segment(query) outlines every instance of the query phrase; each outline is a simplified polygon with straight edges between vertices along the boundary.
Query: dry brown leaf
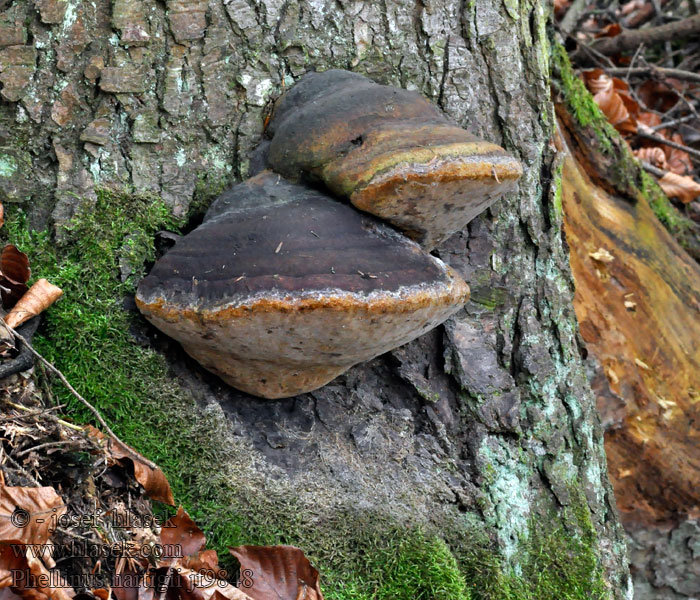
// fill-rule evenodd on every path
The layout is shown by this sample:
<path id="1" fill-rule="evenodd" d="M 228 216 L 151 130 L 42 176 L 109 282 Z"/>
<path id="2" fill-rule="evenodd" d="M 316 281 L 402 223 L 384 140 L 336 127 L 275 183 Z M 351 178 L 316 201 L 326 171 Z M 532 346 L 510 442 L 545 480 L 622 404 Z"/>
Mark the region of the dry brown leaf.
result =
<path id="1" fill-rule="evenodd" d="M 0 203 L 0 229 L 4 224 L 4 207 L 2 203 Z"/>
<path id="2" fill-rule="evenodd" d="M 91 437 L 103 443 L 110 464 L 119 464 L 124 465 L 124 460 L 133 465 L 135 478 L 143 487 L 150 498 L 174 506 L 173 494 L 167 479 L 159 467 L 151 468 L 148 461 L 137 452 L 124 444 L 106 436 L 100 431 L 88 424 L 85 429 Z"/>
<path id="3" fill-rule="evenodd" d="M 218 555 L 215 550 L 211 549 L 197 553 L 193 556 L 186 556 L 180 561 L 183 566 L 194 571 L 216 571 L 219 567 Z"/>
<path id="4" fill-rule="evenodd" d="M 636 94 L 640 101 L 645 107 L 663 114 L 676 105 L 679 97 L 679 93 L 682 94 L 686 86 L 685 83 L 677 79 L 667 77 L 662 80 L 657 80 L 649 79 L 639 86 L 636 90 Z"/>
<path id="5" fill-rule="evenodd" d="M 255 600 L 238 588 L 223 580 L 212 577 L 208 574 L 203 576 L 202 574 L 190 569 L 185 569 L 178 566 L 177 573 L 174 578 L 173 584 L 184 600 L 212 600 L 217 593 L 222 597 L 218 600 Z M 278 600 L 281 597 L 274 597 Z M 179 576 L 180 580 L 176 581 Z"/>
<path id="6" fill-rule="evenodd" d="M 49 572 L 41 560 L 33 556 L 26 548 L 24 544 L 19 544 L 0 543 L 0 598 L 7 600 L 15 600 L 20 597 L 24 600 L 70 600 L 74 595 L 74 591 L 65 582 L 58 571 Z M 38 583 L 38 587 L 32 587 L 28 584 Z"/>
<path id="7" fill-rule="evenodd" d="M 561 19 L 567 11 L 571 4 L 571 0 L 554 0 L 554 11 L 556 19 Z"/>
<path id="8" fill-rule="evenodd" d="M 668 170 L 668 166 L 666 160 L 666 155 L 663 149 L 657 146 L 650 147 L 646 147 L 637 149 L 633 151 L 634 154 L 639 160 L 647 162 L 653 166 L 657 167 L 664 170 Z"/>
<path id="9" fill-rule="evenodd" d="M 598 68 L 582 72 L 584 81 L 590 92 L 594 95 L 605 90 L 612 89 L 612 79 L 601 69 Z"/>
<path id="10" fill-rule="evenodd" d="M 23 544 L 44 544 L 49 539 L 51 526 L 55 524 L 55 519 L 66 512 L 66 508 L 61 498 L 52 487 L 21 487 L 1 486 L 0 491 L 0 542 Z"/>
<path id="11" fill-rule="evenodd" d="M 622 32 L 622 28 L 620 24 L 616 23 L 611 23 L 602 28 L 595 36 L 596 38 L 609 37 L 613 37 L 618 35 Z"/>
<path id="12" fill-rule="evenodd" d="M 659 184 L 667 196 L 677 198 L 681 201 L 686 204 L 691 202 L 700 195 L 700 184 L 696 182 L 693 178 L 676 174 L 669 171 L 659 180 Z"/>
<path id="13" fill-rule="evenodd" d="M 617 78 L 610 77 L 601 69 L 594 69 L 583 73 L 584 80 L 588 88 L 594 96 L 594 99 L 611 124 L 619 131 L 623 133 L 635 133 L 637 129 L 636 118 L 639 112 L 639 106 L 635 100 L 630 97 L 627 84 Z"/>
<path id="14" fill-rule="evenodd" d="M 31 287 L 17 302 L 15 305 L 5 317 L 5 321 L 8 326 L 12 328 L 16 328 L 23 323 L 38 315 L 54 303 L 63 293 L 61 289 L 44 279 L 38 279 Z"/>
<path id="15" fill-rule="evenodd" d="M 164 546 L 173 546 L 178 545 L 182 550 L 182 557 L 192 556 L 199 552 L 204 548 L 206 541 L 205 537 L 203 533 L 185 511 L 181 505 L 178 509 L 177 514 L 169 519 L 161 530 L 160 538 L 161 542 Z M 163 558 L 172 558 L 164 556 Z"/>
<path id="16" fill-rule="evenodd" d="M 11 308 L 24 294 L 28 288 L 26 284 L 29 279 L 31 272 L 27 255 L 18 250 L 14 245 L 9 244 L 5 246 L 0 254 L 0 286 L 3 306 L 7 309 Z"/>
<path id="17" fill-rule="evenodd" d="M 679 175 L 690 175 L 693 171 L 693 166 L 689 154 L 686 152 L 677 148 L 673 148 L 666 146 L 664 150 L 667 159 L 668 169 L 669 170 Z M 677 133 L 671 136 L 671 141 L 675 142 L 679 144 L 684 144 L 684 140 L 680 134 Z"/>
<path id="18" fill-rule="evenodd" d="M 660 116 L 655 113 L 641 110 L 637 117 L 638 129 L 644 131 L 650 131 L 658 135 L 664 135 L 669 130 L 665 129 L 655 131 L 657 130 L 652 129 L 662 123 Z M 645 130 L 643 126 L 649 128 Z"/>
<path id="19" fill-rule="evenodd" d="M 311 564 L 300 549 L 292 546 L 240 546 L 228 549 L 240 562 L 242 576 L 246 570 L 250 572 L 251 586 L 246 588 L 246 593 L 254 600 L 294 600 L 298 599 L 313 600 L 323 600 L 319 580 L 319 573 Z"/>

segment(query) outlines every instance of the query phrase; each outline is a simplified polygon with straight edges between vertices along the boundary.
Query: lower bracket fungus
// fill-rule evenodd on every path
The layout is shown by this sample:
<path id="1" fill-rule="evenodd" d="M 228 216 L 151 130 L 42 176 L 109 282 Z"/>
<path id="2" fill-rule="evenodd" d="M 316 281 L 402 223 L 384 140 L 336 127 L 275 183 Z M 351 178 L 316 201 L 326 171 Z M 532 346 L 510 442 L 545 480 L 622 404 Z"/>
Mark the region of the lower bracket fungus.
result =
<path id="1" fill-rule="evenodd" d="M 315 390 L 356 364 L 407 343 L 441 323 L 461 308 L 470 295 L 467 284 L 449 267 L 388 226 L 314 189 L 285 181 L 279 175 L 266 171 L 224 193 L 210 209 L 202 225 L 180 240 L 154 267 L 137 289 L 136 304 L 151 323 L 180 342 L 186 351 L 206 368 L 236 388 L 264 398 L 281 398 Z"/>
<path id="2" fill-rule="evenodd" d="M 349 199 L 354 206 L 390 222 L 429 250 L 463 227 L 505 193 L 512 190 L 522 174 L 521 163 L 496 144 L 488 142 L 447 121 L 442 112 L 418 93 L 376 83 L 358 74 L 340 70 L 306 74 L 277 103 L 267 131 L 271 138 L 268 159 L 269 167 L 294 181 L 306 177 L 319 181 L 338 197 Z"/>

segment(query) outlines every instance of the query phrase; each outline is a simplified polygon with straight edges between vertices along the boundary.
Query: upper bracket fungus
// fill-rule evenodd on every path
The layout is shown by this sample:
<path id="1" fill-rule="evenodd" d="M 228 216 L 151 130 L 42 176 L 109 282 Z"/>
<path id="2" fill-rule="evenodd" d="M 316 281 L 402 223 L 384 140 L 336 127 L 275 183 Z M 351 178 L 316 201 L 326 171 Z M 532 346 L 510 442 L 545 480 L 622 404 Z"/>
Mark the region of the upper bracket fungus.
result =
<path id="1" fill-rule="evenodd" d="M 352 366 L 397 347 L 434 328 L 462 307 L 469 297 L 468 285 L 449 267 L 392 228 L 314 189 L 288 182 L 268 170 L 222 194 L 207 214 L 202 225 L 180 240 L 155 266 L 139 286 L 135 301 L 148 320 L 182 344 L 186 351 L 204 366 L 238 389 L 267 398 L 281 398 L 309 391 L 322 386 Z"/>
<path id="2" fill-rule="evenodd" d="M 488 207 L 501 195 L 513 189 L 522 172 L 522 164 L 497 145 L 486 141 L 447 121 L 442 112 L 416 92 L 377 84 L 359 74 L 340 70 L 331 70 L 321 73 L 307 73 L 277 103 L 267 131 L 272 137 L 268 157 L 269 167 L 293 181 L 306 177 L 322 182 L 335 195 L 348 199 L 357 208 L 389 221 L 429 250 L 465 225 Z"/>

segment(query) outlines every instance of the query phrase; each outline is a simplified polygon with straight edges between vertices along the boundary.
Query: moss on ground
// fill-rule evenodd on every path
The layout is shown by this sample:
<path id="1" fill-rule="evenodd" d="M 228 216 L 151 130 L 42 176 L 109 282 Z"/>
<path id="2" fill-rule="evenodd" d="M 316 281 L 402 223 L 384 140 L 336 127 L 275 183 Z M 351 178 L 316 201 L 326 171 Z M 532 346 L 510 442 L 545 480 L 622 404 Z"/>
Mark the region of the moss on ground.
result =
<path id="1" fill-rule="evenodd" d="M 320 514 L 316 507 L 300 506 L 288 489 L 261 486 L 264 475 L 258 472 L 248 447 L 238 447 L 223 434 L 229 425 L 219 406 L 200 407 L 170 373 L 165 358 L 150 348 L 137 345 L 129 331 L 140 317 L 124 309 L 124 301 L 131 296 L 147 262 L 155 257 L 153 240 L 156 230 L 181 227 L 160 200 L 98 191 L 96 203 L 86 204 L 56 242 L 48 232 L 31 231 L 22 215 L 12 210 L 2 235 L 30 255 L 34 278 L 45 277 L 64 289 L 64 297 L 48 311 L 34 345 L 99 409 L 122 439 L 159 464 L 169 478 L 176 498 L 204 529 L 211 544 L 225 557 L 225 547 L 244 543 L 263 544 L 290 543 L 301 546 L 320 571 L 328 600 L 372 599 L 519 600 L 575 600 L 605 597 L 595 548 L 595 537 L 585 505 L 574 521 L 579 523 L 578 533 L 567 533 L 548 524 L 572 521 L 561 516 L 531 525 L 530 539 L 523 542 L 519 570 L 507 566 L 478 525 L 455 527 L 448 542 L 435 532 L 391 522 L 386 516 L 363 514 Z M 77 422 L 88 422 L 92 416 L 55 381 L 43 380 L 44 386 Z M 119 263 L 128 265 L 129 276 L 122 282 Z"/>

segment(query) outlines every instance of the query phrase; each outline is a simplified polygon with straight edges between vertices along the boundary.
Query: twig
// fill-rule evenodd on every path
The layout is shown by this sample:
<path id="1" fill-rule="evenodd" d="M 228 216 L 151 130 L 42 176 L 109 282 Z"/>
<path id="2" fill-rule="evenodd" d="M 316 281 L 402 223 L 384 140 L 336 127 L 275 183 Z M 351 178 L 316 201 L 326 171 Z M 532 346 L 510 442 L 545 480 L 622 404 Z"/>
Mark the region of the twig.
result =
<path id="1" fill-rule="evenodd" d="M 33 355 L 37 359 L 51 372 L 55 374 L 72 394 L 85 406 L 89 409 L 108 435 L 119 444 L 128 447 L 111 429 L 107 424 L 102 416 L 96 408 L 78 393 L 68 381 L 61 371 L 54 366 L 33 348 L 29 342 L 15 330 L 5 324 L 6 327 L 21 341 L 25 344 L 27 348 Z M 133 458 L 138 460 L 153 469 L 157 469 L 157 466 L 146 458 L 136 454 Z"/>
<path id="2" fill-rule="evenodd" d="M 658 131 L 663 129 L 672 127 L 698 118 L 696 115 L 686 115 L 686 116 L 675 119 L 661 123 L 657 125 L 650 128 L 654 131 Z"/>
<path id="3" fill-rule="evenodd" d="M 650 76 L 662 79 L 668 77 L 683 80 L 696 82 L 700 83 L 700 74 L 689 71 L 673 68 L 650 66 L 647 67 L 637 67 L 631 68 L 623 67 L 605 68 L 606 72 L 611 75 L 644 76 Z"/>
<path id="4" fill-rule="evenodd" d="M 650 133 L 646 133 L 638 130 L 636 135 L 643 138 L 683 151 L 690 155 L 700 160 L 700 151 L 684 145 Z"/>
<path id="5" fill-rule="evenodd" d="M 73 429 L 77 431 L 82 431 L 85 429 L 83 427 L 70 423 L 51 414 L 45 411 L 42 411 L 42 415 L 66 427 Z M 27 411 L 31 411 L 32 409 L 26 407 L 15 403 L 10 401 L 7 401 L 8 404 L 17 409 Z"/>
<path id="6" fill-rule="evenodd" d="M 31 452 L 49 447 L 55 447 L 67 445 L 74 445 L 76 440 L 66 440 L 64 441 L 59 441 L 43 443 L 38 445 L 21 451 L 15 454 L 16 458 L 20 458 Z"/>
<path id="7" fill-rule="evenodd" d="M 19 472 L 33 483 L 38 487 L 42 487 L 42 484 L 16 461 L 12 458 L 9 454 L 5 453 L 5 459 L 16 468 Z"/>
<path id="8" fill-rule="evenodd" d="M 634 48 L 643 43 L 648 44 L 678 39 L 700 32 L 700 15 L 695 15 L 683 20 L 654 27 L 638 30 L 626 30 L 614 37 L 603 38 L 595 41 L 592 45 L 598 52 L 607 55 L 615 54 Z"/>
<path id="9" fill-rule="evenodd" d="M 581 52 L 585 53 L 589 55 L 589 59 L 592 58 L 594 64 L 603 62 L 607 63 L 608 67 L 613 68 L 614 64 L 610 58 L 599 52 L 591 46 L 582 43 L 571 35 L 568 35 L 578 43 L 578 49 L 569 56 L 573 61 L 575 57 L 579 57 Z"/>
<path id="10" fill-rule="evenodd" d="M 660 178 L 666 175 L 667 171 L 656 167 L 645 161 L 640 161 L 643 168 L 650 173 Z"/>

